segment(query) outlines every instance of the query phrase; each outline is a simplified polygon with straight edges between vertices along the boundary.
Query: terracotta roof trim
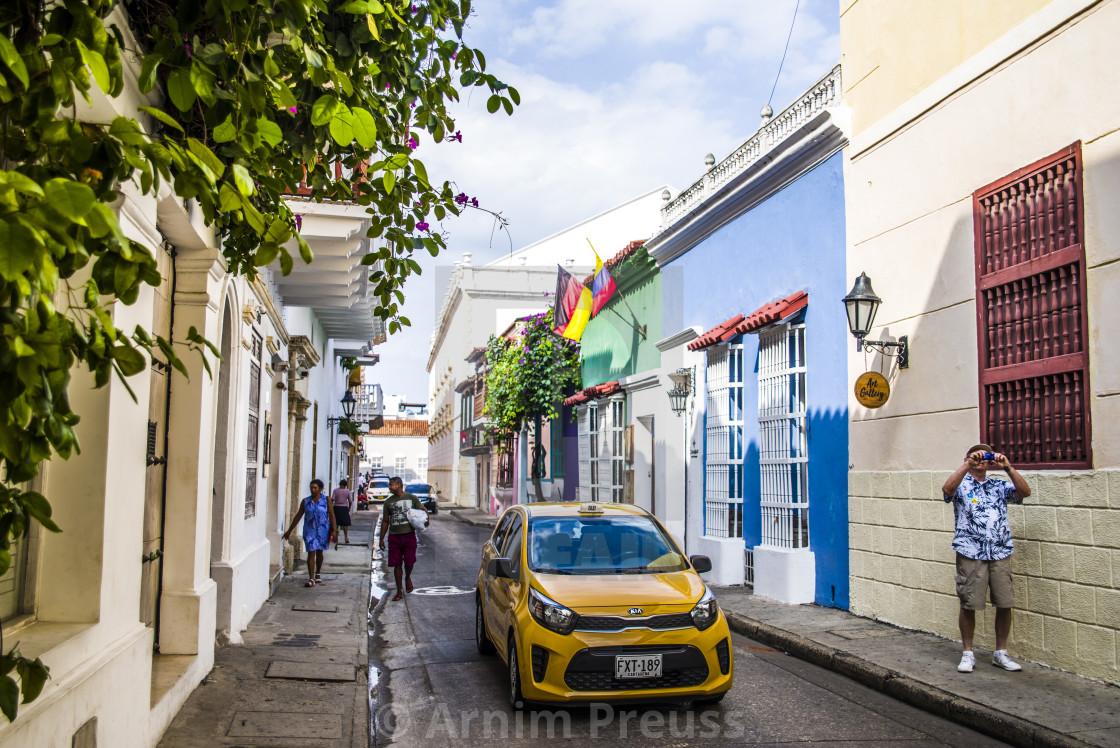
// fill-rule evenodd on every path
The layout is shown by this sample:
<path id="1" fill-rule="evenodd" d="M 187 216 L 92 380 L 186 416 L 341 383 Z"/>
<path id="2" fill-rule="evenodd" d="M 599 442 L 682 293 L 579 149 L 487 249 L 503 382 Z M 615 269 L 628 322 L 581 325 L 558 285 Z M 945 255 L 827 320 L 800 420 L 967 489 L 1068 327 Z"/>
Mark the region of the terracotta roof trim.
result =
<path id="1" fill-rule="evenodd" d="M 621 391 L 621 386 L 617 380 L 609 382 L 589 387 L 588 387 L 569 397 L 564 400 L 564 404 L 569 406 L 583 403 L 593 399 L 597 399 L 608 396 Z"/>
<path id="2" fill-rule="evenodd" d="M 620 265 L 628 259 L 644 246 L 646 240 L 634 240 L 628 243 L 626 247 L 607 260 L 603 261 L 604 267 L 611 270 Z M 594 271 L 583 280 L 583 286 L 591 287 L 595 274 Z"/>
<path id="3" fill-rule="evenodd" d="M 808 291 L 800 290 L 784 298 L 763 305 L 748 315 L 739 314 L 705 332 L 687 346 L 690 351 L 698 351 L 727 341 L 739 335 L 756 332 L 769 325 L 787 318 L 805 308 L 808 303 Z"/>

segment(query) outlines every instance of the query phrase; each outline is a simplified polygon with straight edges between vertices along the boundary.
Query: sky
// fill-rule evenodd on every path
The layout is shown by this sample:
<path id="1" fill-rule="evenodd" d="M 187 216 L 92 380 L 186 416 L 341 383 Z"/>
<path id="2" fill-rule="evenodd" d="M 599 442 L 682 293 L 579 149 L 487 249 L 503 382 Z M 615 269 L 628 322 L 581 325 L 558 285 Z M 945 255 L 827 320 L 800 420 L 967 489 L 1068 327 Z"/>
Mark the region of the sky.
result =
<path id="1" fill-rule="evenodd" d="M 681 191 L 701 177 L 708 152 L 719 161 L 755 133 L 768 100 L 776 114 L 839 63 L 839 0 L 714 0 L 693 4 L 664 0 L 481 0 L 475 4 L 463 41 L 486 55 L 487 70 L 518 90 L 522 102 L 512 115 L 486 113 L 486 89 L 469 89 L 452 111 L 464 141 L 438 144 L 422 139 L 417 153 L 434 181 L 446 180 L 509 222 L 506 231 L 495 233 L 492 215 L 471 209 L 438 225 L 449 246 L 438 258 L 417 257 L 425 272 L 407 281 L 403 313 L 413 324 L 377 347 L 381 363 L 367 373 L 388 394 L 404 395 L 409 402 L 427 402 L 429 341 L 452 264 L 471 251 L 473 264 L 483 264 L 664 184 Z M 787 36 L 790 46 L 778 77 Z"/>

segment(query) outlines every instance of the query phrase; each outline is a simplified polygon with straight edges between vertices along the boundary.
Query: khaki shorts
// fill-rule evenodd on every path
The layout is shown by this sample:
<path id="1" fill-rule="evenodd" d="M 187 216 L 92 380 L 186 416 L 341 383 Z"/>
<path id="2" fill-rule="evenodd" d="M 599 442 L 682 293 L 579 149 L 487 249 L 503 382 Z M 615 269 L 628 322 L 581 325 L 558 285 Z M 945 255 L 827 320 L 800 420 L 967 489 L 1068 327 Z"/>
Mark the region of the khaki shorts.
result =
<path id="1" fill-rule="evenodd" d="M 960 607 L 967 610 L 984 610 L 987 590 L 991 591 L 991 603 L 997 608 L 1014 608 L 1014 600 L 1010 556 L 1000 560 L 992 561 L 972 559 L 957 553 L 956 558 L 956 589 L 960 602 Z"/>

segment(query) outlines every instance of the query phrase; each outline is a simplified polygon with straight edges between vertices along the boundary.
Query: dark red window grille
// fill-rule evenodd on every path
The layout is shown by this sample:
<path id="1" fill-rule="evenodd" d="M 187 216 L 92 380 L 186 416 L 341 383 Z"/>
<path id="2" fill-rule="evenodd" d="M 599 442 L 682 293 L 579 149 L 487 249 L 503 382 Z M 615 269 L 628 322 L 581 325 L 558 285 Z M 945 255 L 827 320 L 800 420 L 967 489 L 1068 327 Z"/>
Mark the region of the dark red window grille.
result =
<path id="1" fill-rule="evenodd" d="M 1018 465 L 1039 468 L 1091 468 L 1086 306 L 1085 261 L 1083 231 L 1081 147 L 1079 142 L 973 193 L 975 235 L 980 386 L 980 424 L 982 437 Z"/>

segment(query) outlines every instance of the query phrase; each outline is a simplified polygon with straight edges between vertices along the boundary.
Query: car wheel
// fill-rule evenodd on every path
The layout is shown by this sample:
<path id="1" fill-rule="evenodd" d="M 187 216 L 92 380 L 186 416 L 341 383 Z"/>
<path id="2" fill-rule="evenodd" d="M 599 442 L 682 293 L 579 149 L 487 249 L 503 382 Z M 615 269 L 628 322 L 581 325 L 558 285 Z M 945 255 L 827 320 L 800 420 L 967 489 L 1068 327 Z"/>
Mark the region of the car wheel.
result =
<path id="1" fill-rule="evenodd" d="M 508 647 L 508 694 L 510 707 L 515 711 L 520 711 L 524 709 L 525 705 L 521 690 L 521 679 L 515 641 L 512 633 L 509 638 Z"/>
<path id="2" fill-rule="evenodd" d="M 481 602 L 481 598 L 476 593 L 476 619 L 475 630 L 476 646 L 479 653 L 485 655 L 491 655 L 497 651 L 486 632 L 484 613 Z"/>
<path id="3" fill-rule="evenodd" d="M 438 508 L 434 503 L 431 509 L 431 514 L 438 514 Z"/>

